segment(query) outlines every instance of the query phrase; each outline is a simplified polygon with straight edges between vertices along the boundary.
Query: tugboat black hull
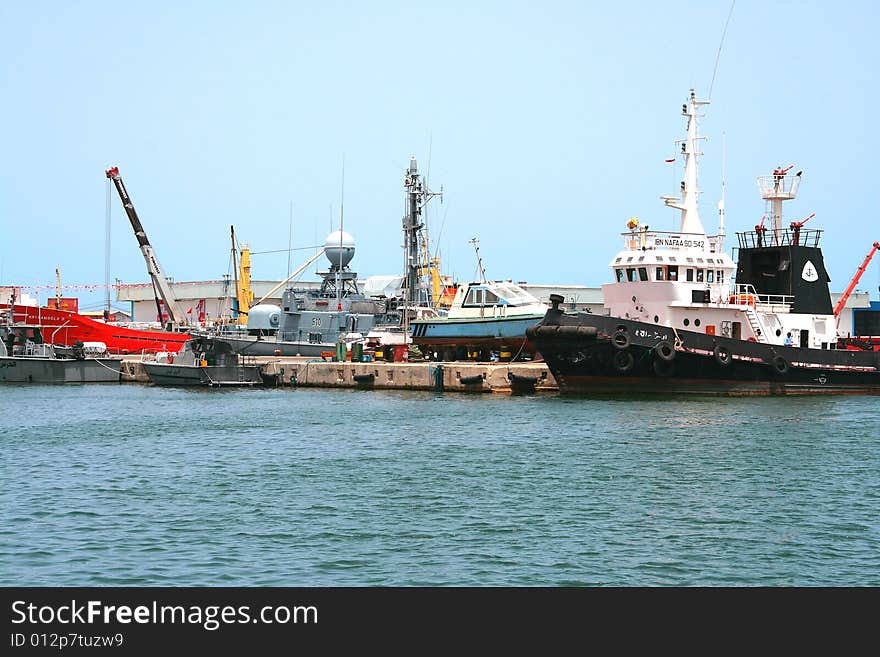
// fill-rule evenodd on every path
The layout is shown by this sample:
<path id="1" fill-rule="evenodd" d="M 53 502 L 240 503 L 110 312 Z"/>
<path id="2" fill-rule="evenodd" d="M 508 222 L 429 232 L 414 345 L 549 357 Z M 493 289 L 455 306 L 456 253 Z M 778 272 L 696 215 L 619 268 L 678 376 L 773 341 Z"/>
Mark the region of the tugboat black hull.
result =
<path id="1" fill-rule="evenodd" d="M 880 352 L 788 347 L 681 330 L 631 320 L 588 314 L 567 315 L 552 308 L 541 323 L 528 331 L 557 381 L 561 392 L 567 394 L 695 393 L 722 395 L 824 394 L 833 393 L 880 394 Z"/>

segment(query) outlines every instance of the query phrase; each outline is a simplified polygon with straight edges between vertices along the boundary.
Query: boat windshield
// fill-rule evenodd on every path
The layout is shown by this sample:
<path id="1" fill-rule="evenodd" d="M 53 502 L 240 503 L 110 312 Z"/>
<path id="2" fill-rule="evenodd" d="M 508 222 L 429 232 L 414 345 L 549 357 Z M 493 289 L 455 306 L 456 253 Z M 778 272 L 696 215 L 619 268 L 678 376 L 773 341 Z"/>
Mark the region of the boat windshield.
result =
<path id="1" fill-rule="evenodd" d="M 540 301 L 517 285 L 512 283 L 489 283 L 487 284 L 470 286 L 463 303 L 464 306 L 521 306 L 540 303 Z"/>
<path id="2" fill-rule="evenodd" d="M 510 283 L 500 283 L 491 286 L 491 288 L 499 298 L 501 305 L 510 305 L 514 306 L 527 305 L 540 302 L 536 298 L 517 285 Z"/>

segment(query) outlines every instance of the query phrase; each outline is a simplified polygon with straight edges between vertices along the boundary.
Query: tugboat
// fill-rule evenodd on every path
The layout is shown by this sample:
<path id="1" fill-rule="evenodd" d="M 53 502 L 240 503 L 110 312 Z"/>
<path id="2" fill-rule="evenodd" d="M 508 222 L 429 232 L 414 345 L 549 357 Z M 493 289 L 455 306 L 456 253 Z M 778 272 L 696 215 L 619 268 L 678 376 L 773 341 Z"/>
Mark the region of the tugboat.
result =
<path id="1" fill-rule="evenodd" d="M 687 120 L 687 137 L 680 148 L 685 160 L 685 179 L 681 185 L 682 197 L 661 197 L 666 205 L 682 212 L 679 232 L 653 231 L 632 218 L 624 235 L 624 248 L 610 262 L 615 281 L 602 287 L 607 315 L 583 313 L 567 314 L 560 309 L 561 296 L 551 294 L 551 306 L 541 323 L 527 331 L 556 378 L 562 393 L 698 393 L 721 394 L 880 393 L 880 352 L 840 348 L 836 322 L 842 303 L 832 309 L 828 276 L 819 244 L 822 230 L 802 228 L 813 215 L 783 228 L 782 203 L 796 198 L 803 175 L 785 166 L 757 179 L 761 195 L 768 204 L 773 227 L 758 223 L 753 231 L 737 233 L 739 253 L 737 264 L 723 251 L 724 229 L 723 199 L 719 206 L 719 234 L 709 237 L 700 221 L 697 202 L 698 112 L 708 101 L 698 100 L 692 89 L 681 111 Z M 729 285 L 735 271 L 735 285 Z"/>

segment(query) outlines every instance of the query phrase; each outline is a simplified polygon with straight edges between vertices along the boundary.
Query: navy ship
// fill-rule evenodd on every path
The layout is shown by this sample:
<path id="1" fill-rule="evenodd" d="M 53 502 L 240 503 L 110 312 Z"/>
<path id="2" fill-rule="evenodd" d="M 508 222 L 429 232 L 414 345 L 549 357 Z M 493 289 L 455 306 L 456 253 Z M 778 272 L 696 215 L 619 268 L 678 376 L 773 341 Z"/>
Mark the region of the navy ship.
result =
<path id="1" fill-rule="evenodd" d="M 820 243 L 823 230 L 803 228 L 810 217 L 783 225 L 782 203 L 796 198 L 803 175 L 793 167 L 780 167 L 757 181 L 772 224 L 759 223 L 752 231 L 737 233 L 738 257 L 736 264 L 724 250 L 724 210 L 722 197 L 718 235 L 707 235 L 699 218 L 697 198 L 698 117 L 702 102 L 692 90 L 681 111 L 687 120 L 687 138 L 680 143 L 686 169 L 680 197 L 661 197 L 667 206 L 681 211 L 680 229 L 675 232 L 654 231 L 634 218 L 627 223 L 623 248 L 610 262 L 615 281 L 603 286 L 606 314 L 566 314 L 560 308 L 562 297 L 551 295 L 551 307 L 542 321 L 526 332 L 545 359 L 563 393 L 702 393 L 727 394 L 880 393 L 880 352 L 845 348 L 838 335 L 837 320 L 846 298 L 833 307 Z"/>
<path id="2" fill-rule="evenodd" d="M 349 268 L 355 253 L 355 239 L 341 228 L 328 235 L 323 248 L 264 298 L 284 287 L 281 306 L 259 302 L 248 310 L 246 331 L 225 329 L 218 335 L 237 353 L 249 356 L 317 356 L 335 351 L 339 344 L 369 343 L 386 346 L 410 344 L 409 322 L 415 319 L 436 317 L 440 292 L 439 258 L 428 258 L 427 230 L 424 217 L 424 206 L 431 198 L 442 195 L 430 191 L 418 170 L 416 159 L 411 158 L 404 182 L 407 193 L 407 212 L 403 219 L 405 258 L 405 269 L 399 296 L 368 297 L 359 286 L 357 274 Z M 322 255 L 329 261 L 330 268 L 320 272 L 321 282 L 319 289 L 299 288 L 287 283 Z M 428 274 L 436 284 L 433 290 Z"/>
<path id="3" fill-rule="evenodd" d="M 322 250 L 330 264 L 329 270 L 318 272 L 321 277 L 320 289 L 298 289 L 293 284 L 283 291 L 281 306 L 265 303 L 258 304 L 249 309 L 246 334 L 226 332 L 219 335 L 237 353 L 250 356 L 285 355 L 319 356 L 325 352 L 334 351 L 339 340 L 351 342 L 363 341 L 365 335 L 378 324 L 400 324 L 400 315 L 395 301 L 365 297 L 358 285 L 358 275 L 349 268 L 355 253 L 355 241 L 349 233 L 339 230 L 329 234 Z"/>

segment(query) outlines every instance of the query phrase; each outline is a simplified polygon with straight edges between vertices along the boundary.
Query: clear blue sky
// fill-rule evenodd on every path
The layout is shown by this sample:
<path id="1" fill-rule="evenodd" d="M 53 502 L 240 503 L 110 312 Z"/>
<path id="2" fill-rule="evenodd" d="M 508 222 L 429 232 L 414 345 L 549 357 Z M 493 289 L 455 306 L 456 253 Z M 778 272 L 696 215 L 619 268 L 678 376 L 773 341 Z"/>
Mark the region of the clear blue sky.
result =
<path id="1" fill-rule="evenodd" d="M 3 133 L 0 167 L 0 262 L 3 284 L 51 285 L 58 265 L 67 284 L 104 282 L 105 168 L 118 165 L 163 267 L 177 280 L 216 279 L 229 272 L 229 224 L 256 250 L 287 248 L 289 202 L 294 201 L 294 247 L 321 242 L 339 216 L 342 163 L 345 159 L 345 226 L 359 244 L 354 267 L 362 276 L 401 272 L 402 177 L 410 155 L 417 155 L 433 187 L 445 186 L 444 204 L 433 207 L 428 218 L 447 270 L 461 280 L 474 276 L 475 262 L 468 240 L 478 236 L 488 276 L 542 283 L 603 284 L 627 219 L 634 215 L 655 228 L 674 228 L 678 219 L 658 198 L 675 190 L 672 166 L 664 163 L 685 128 L 679 108 L 691 86 L 705 98 L 730 2 L 370 2 L 362 3 L 224 2 L 5 2 L 0 7 L 0 123 Z M 825 229 L 825 253 L 834 291 L 843 289 L 875 239 L 880 239 L 873 158 L 878 152 L 878 10 L 875 2 L 738 1 L 732 14 L 705 122 L 701 212 L 706 228 L 713 232 L 720 186 L 722 132 L 726 137 L 728 230 L 750 229 L 765 212 L 754 179 L 783 163 L 805 170 L 800 199 L 787 205 L 790 219 L 817 214 L 808 226 Z M 148 281 L 142 257 L 114 190 L 111 274 L 127 282 Z M 287 256 L 254 256 L 254 277 L 268 280 L 286 274 Z M 880 257 L 859 286 L 876 296 Z"/>

